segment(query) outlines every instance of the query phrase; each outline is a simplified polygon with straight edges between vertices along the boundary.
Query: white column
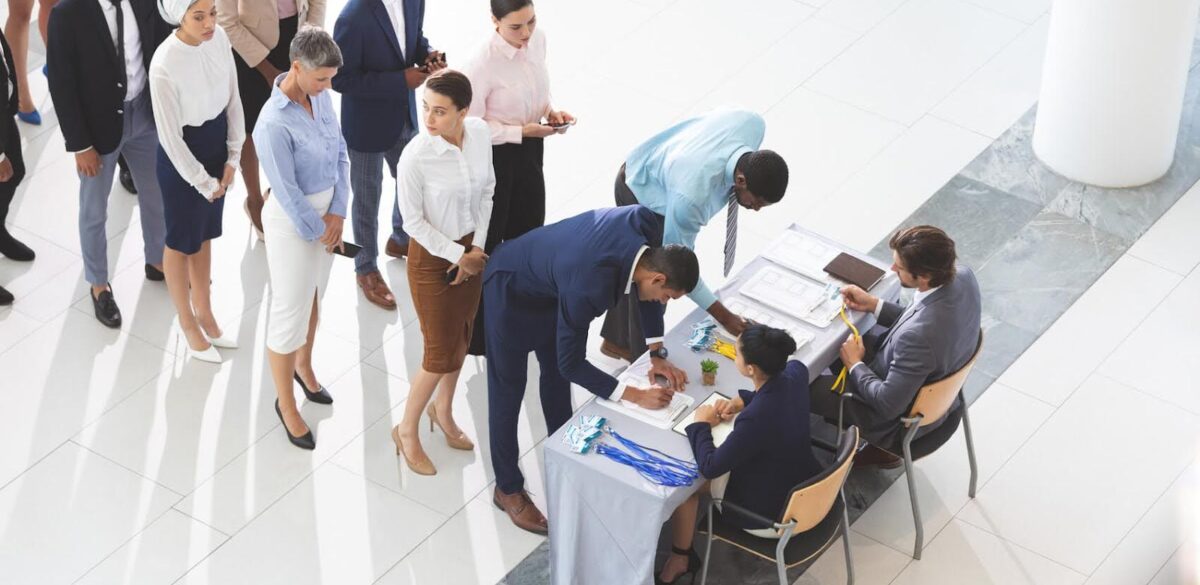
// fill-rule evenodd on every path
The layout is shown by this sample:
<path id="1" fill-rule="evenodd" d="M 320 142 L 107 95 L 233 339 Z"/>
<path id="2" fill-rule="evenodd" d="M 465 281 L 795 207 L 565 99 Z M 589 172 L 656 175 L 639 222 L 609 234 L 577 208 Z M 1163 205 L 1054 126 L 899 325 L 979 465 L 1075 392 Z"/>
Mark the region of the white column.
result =
<path id="1" fill-rule="evenodd" d="M 1200 0 L 1055 0 L 1053 5 L 1033 145 L 1034 153 L 1053 170 L 1076 181 L 1107 187 L 1129 187 L 1150 183 L 1165 174 L 1173 161 Z"/>

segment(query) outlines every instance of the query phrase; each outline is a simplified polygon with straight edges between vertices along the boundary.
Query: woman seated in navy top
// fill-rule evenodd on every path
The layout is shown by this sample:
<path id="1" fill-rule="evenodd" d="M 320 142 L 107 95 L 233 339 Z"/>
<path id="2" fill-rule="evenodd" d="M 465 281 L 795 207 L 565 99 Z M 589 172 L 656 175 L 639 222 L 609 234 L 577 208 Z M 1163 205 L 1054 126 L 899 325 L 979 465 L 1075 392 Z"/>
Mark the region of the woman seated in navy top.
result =
<path id="1" fill-rule="evenodd" d="M 796 485 L 820 473 L 821 466 L 812 454 L 809 423 L 809 372 L 802 362 L 788 360 L 796 350 L 795 341 L 784 331 L 761 325 L 748 326 L 738 340 L 736 364 L 739 372 L 753 382 L 754 391 L 740 390 L 738 397 L 697 409 L 694 422 L 686 430 L 701 475 L 710 480 L 710 491 L 714 498 L 722 498 L 767 518 L 778 519 L 786 506 L 788 495 Z M 698 568 L 699 558 L 692 549 L 699 499 L 698 492 L 678 507 L 672 517 L 673 551 L 656 582 L 673 584 L 681 575 L 692 573 Z M 719 448 L 714 445 L 712 426 L 729 419 L 737 415 L 733 430 Z M 767 538 L 778 538 L 774 529 L 755 530 L 749 521 L 727 513 L 728 520 L 745 528 L 752 534 Z"/>

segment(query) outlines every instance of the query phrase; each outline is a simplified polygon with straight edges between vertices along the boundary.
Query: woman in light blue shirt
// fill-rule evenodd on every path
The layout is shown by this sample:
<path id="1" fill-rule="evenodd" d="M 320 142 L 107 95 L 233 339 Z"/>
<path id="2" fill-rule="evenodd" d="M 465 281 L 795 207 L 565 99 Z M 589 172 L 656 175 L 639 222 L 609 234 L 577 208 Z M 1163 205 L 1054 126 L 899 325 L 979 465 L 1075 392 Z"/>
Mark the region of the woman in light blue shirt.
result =
<path id="1" fill-rule="evenodd" d="M 311 402 L 332 404 L 332 396 L 318 382 L 311 363 L 320 300 L 326 288 L 334 249 L 342 249 L 342 229 L 349 197 L 349 158 L 328 90 L 342 60 L 341 51 L 327 32 L 312 26 L 299 31 L 290 46 L 290 70 L 275 80 L 271 95 L 260 114 L 253 138 L 272 190 L 263 208 L 263 223 L 272 292 L 267 346 L 270 366 L 278 397 L 275 407 L 290 441 L 302 449 L 314 449 L 316 440 L 299 413 L 293 394 L 293 378 Z"/>

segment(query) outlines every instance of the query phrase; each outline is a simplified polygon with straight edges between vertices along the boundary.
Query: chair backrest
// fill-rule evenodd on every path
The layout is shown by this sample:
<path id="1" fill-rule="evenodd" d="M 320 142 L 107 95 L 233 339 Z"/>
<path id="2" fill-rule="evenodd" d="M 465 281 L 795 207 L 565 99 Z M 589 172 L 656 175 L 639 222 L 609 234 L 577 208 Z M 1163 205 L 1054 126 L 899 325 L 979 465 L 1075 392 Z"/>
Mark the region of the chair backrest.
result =
<path id="1" fill-rule="evenodd" d="M 941 420 L 949 410 L 962 388 L 981 351 L 983 340 L 983 332 L 981 328 L 979 335 L 976 349 L 967 363 L 954 373 L 940 380 L 921 387 L 915 400 L 909 416 L 914 418 L 921 414 L 920 426 L 925 426 Z"/>
<path id="2" fill-rule="evenodd" d="M 781 523 L 797 522 L 793 533 L 799 533 L 809 530 L 823 521 L 832 508 L 850 471 L 859 443 L 859 429 L 855 426 L 851 426 L 842 434 L 833 463 L 818 475 L 793 488 L 782 518 Z"/>

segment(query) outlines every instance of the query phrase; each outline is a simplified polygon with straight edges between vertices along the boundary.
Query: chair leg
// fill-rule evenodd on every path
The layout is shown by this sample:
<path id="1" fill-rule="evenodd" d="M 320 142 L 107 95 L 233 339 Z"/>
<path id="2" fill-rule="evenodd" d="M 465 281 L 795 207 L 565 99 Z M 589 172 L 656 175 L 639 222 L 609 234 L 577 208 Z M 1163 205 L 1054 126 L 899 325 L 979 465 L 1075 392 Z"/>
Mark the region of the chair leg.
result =
<path id="1" fill-rule="evenodd" d="M 913 472 L 914 466 L 911 454 L 911 441 L 906 439 L 903 446 L 905 473 L 907 479 L 916 532 L 913 557 L 916 561 L 920 559 L 923 546 L 923 524 L 919 508 L 915 480 Z M 909 435 L 916 434 L 910 432 Z"/>
<path id="2" fill-rule="evenodd" d="M 700 585 L 706 585 L 707 575 L 711 554 L 713 535 L 713 522 L 714 504 L 710 502 L 707 518 L 707 534 L 704 557 L 702 563 L 702 568 Z"/>
<path id="3" fill-rule="evenodd" d="M 848 508 L 845 504 L 844 491 L 840 496 L 843 501 L 843 515 L 841 523 L 842 536 L 843 540 L 847 575 L 847 581 L 848 585 L 854 585 L 854 572 L 851 551 L 849 526 L 848 517 Z"/>
<path id="4" fill-rule="evenodd" d="M 974 498 L 976 494 L 977 481 L 978 475 L 977 464 L 970 422 L 968 413 L 968 409 L 964 400 L 962 419 L 968 454 L 970 470 L 969 497 Z"/>
<path id="5" fill-rule="evenodd" d="M 789 585 L 786 572 L 787 568 L 785 562 L 785 550 L 788 538 L 780 538 L 780 540 L 777 546 L 775 561 L 776 559 L 777 572 L 779 581 L 779 585 Z"/>

